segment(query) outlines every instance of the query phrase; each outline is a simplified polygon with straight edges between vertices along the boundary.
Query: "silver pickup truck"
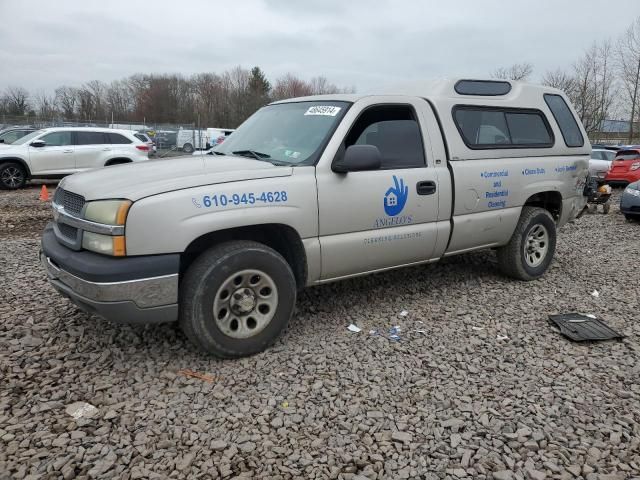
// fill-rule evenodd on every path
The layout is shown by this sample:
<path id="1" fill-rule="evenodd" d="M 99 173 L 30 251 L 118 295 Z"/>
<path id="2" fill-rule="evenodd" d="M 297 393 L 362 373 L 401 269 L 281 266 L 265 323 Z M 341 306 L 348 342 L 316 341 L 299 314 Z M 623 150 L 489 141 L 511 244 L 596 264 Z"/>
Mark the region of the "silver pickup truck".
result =
<path id="1" fill-rule="evenodd" d="M 288 324 L 300 288 L 404 266 L 438 261 L 444 257 L 480 249 L 495 249 L 501 272 L 518 280 L 541 278 L 551 263 L 556 243 L 556 230 L 583 211 L 591 145 L 566 96 L 556 89 L 506 81 L 461 80 L 436 82 L 392 95 L 334 95 L 300 98 L 272 103 L 258 111 L 210 155 L 145 162 L 76 174 L 63 180 L 54 194 L 53 207 L 54 221 L 43 231 L 41 260 L 54 287 L 82 308 L 117 322 L 150 323 L 178 321 L 189 340 L 206 351 L 225 358 L 249 355 L 265 349 Z"/>

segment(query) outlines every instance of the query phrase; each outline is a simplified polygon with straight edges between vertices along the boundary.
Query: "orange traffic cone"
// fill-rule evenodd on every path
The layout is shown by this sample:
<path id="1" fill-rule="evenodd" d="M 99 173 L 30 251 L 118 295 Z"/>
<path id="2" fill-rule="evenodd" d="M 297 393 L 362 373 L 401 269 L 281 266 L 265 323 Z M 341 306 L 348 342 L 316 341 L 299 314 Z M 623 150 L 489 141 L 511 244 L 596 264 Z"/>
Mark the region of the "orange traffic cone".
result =
<path id="1" fill-rule="evenodd" d="M 49 201 L 49 194 L 46 185 L 42 185 L 41 191 L 39 197 L 40 201 Z"/>

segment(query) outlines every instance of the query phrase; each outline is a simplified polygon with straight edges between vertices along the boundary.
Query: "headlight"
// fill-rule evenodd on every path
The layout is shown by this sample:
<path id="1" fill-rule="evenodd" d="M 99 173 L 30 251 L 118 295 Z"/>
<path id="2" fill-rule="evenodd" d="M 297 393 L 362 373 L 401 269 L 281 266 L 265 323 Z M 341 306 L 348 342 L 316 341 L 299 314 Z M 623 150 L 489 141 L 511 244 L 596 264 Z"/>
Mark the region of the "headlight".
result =
<path id="1" fill-rule="evenodd" d="M 94 222 L 110 225 L 124 225 L 125 223 L 127 214 L 132 202 L 128 200 L 103 200 L 99 201 L 92 201 L 87 204 L 85 211 L 84 218 Z"/>
<path id="2" fill-rule="evenodd" d="M 87 203 L 84 215 L 84 219 L 89 221 L 112 226 L 125 226 L 127 214 L 132 202 L 128 200 L 100 200 Z M 112 256 L 126 256 L 126 240 L 124 235 L 106 235 L 84 230 L 83 235 L 82 247 L 87 250 Z"/>
<path id="3" fill-rule="evenodd" d="M 640 197 L 640 190 L 630 189 L 632 188 L 627 187 L 624 192 L 633 196 Z"/>
<path id="4" fill-rule="evenodd" d="M 83 234 L 82 248 L 98 253 L 114 256 L 126 256 L 126 244 L 124 236 L 114 236 L 106 235 L 85 231 Z"/>

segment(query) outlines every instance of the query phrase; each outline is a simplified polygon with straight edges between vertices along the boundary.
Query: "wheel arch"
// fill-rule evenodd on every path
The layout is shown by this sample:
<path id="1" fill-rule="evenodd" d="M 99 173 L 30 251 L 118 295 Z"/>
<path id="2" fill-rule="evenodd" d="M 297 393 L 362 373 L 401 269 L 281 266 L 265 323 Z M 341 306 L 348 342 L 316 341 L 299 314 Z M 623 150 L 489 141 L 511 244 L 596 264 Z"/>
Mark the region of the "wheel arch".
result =
<path id="1" fill-rule="evenodd" d="M 308 272 L 307 267 L 306 254 L 301 237 L 293 227 L 283 224 L 271 223 L 231 228 L 207 233 L 193 240 L 181 255 L 180 264 L 180 275 L 182 276 L 197 257 L 206 250 L 211 247 L 224 242 L 238 240 L 252 240 L 263 244 L 280 253 L 290 266 L 294 274 L 297 285 L 299 289 L 305 286 Z"/>
<path id="2" fill-rule="evenodd" d="M 19 157 L 4 157 L 0 158 L 0 164 L 6 163 L 10 163 L 12 162 L 20 164 L 25 170 L 27 178 L 27 179 L 31 178 L 31 172 L 29 167 L 26 161 L 23 159 Z"/>
<path id="3" fill-rule="evenodd" d="M 548 211 L 552 216 L 557 223 L 561 217 L 562 211 L 562 206 L 563 202 L 561 193 L 557 191 L 543 191 L 531 195 L 525 202 L 523 206 L 539 207 Z"/>
<path id="4" fill-rule="evenodd" d="M 105 163 L 104 167 L 108 166 L 117 165 L 121 164 L 132 163 L 132 160 L 128 158 L 124 157 L 116 157 L 114 158 L 108 159 Z"/>

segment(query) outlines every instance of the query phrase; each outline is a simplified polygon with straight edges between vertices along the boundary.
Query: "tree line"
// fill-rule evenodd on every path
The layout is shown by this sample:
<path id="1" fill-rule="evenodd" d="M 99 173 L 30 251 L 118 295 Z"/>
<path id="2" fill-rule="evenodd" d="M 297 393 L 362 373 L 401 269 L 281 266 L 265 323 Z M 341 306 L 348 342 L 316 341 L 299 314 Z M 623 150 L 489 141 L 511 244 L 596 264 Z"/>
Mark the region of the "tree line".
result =
<path id="1" fill-rule="evenodd" d="M 97 80 L 90 81 L 78 87 L 63 85 L 48 93 L 42 90 L 32 94 L 22 87 L 8 87 L 0 97 L 0 114 L 15 117 L 37 117 L 42 120 L 60 119 L 111 123 L 111 118 L 117 123 L 151 123 L 198 124 L 205 126 L 235 128 L 256 110 L 274 100 L 308 95 L 355 92 L 354 88 L 339 87 L 322 76 L 304 80 L 291 73 L 278 77 L 272 85 L 261 68 L 256 66 L 250 70 L 238 66 L 222 73 L 201 73 L 187 77 L 177 74 L 137 74 L 108 83 Z"/>
<path id="2" fill-rule="evenodd" d="M 640 17 L 638 17 L 617 37 L 594 43 L 587 49 L 578 60 L 568 67 L 545 72 L 542 76 L 541 83 L 564 91 L 570 99 L 590 138 L 595 138 L 602 129 L 604 120 L 615 118 L 629 120 L 630 128 L 626 139 L 632 144 L 636 134 L 634 123 L 640 122 Z M 529 80 L 533 72 L 533 65 L 526 63 L 519 63 L 506 68 L 500 68 L 493 71 L 491 76 L 498 79 Z"/>

